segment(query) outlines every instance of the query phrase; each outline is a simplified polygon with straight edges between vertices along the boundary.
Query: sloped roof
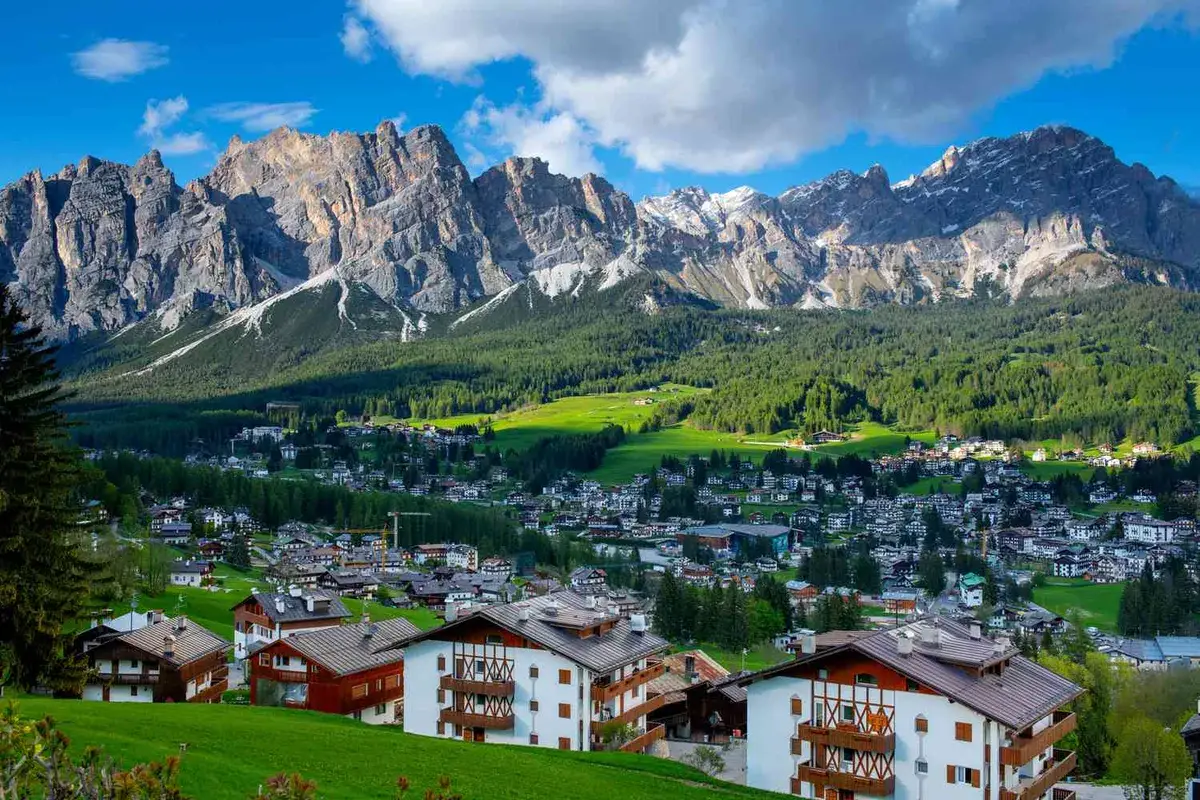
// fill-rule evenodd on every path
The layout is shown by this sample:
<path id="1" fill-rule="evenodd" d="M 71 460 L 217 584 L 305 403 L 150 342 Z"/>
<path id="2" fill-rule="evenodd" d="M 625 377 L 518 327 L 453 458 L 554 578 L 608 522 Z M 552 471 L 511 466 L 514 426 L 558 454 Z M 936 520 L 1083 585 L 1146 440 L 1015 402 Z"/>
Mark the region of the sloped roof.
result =
<path id="1" fill-rule="evenodd" d="M 344 675 L 402 661 L 403 651 L 387 648 L 399 641 L 417 634 L 421 630 L 406 619 L 397 618 L 377 622 L 363 622 L 331 627 L 326 629 L 299 634 L 279 640 L 308 659 L 339 675 Z"/>
<path id="2" fill-rule="evenodd" d="M 682 699 L 682 692 L 687 688 L 699 682 L 710 682 L 727 676 L 729 672 L 702 650 L 691 650 L 683 652 L 666 655 L 662 659 L 667 669 L 663 674 L 649 682 L 647 686 L 648 693 L 668 695 L 667 702 L 673 702 Z M 686 661 L 689 656 L 694 659 L 694 670 L 698 674 L 696 680 L 690 680 L 686 671 Z"/>
<path id="3" fill-rule="evenodd" d="M 181 631 L 176 624 L 177 620 L 165 617 L 161 622 L 145 626 L 121 635 L 114 640 L 128 645 L 156 657 L 161 661 L 178 666 L 217 652 L 229 650 L 234 645 L 189 619 Z M 164 640 L 169 636 L 174 637 L 171 656 L 164 655 Z"/>
<path id="4" fill-rule="evenodd" d="M 621 619 L 609 630 L 603 634 L 581 638 L 576 631 L 556 625 L 546 609 L 550 604 L 579 613 L 591 613 L 600 619 L 608 616 L 603 608 L 589 609 L 585 598 L 565 591 L 516 603 L 486 607 L 471 615 L 396 643 L 391 647 L 402 648 L 427 639 L 453 641 L 455 628 L 483 619 L 523 637 L 594 672 L 608 672 L 650 655 L 664 651 L 670 645 L 667 641 L 649 632 L 634 633 L 628 620 Z M 522 605 L 529 611 L 529 619 L 522 621 L 520 615 Z"/>
<path id="5" fill-rule="evenodd" d="M 797 665 L 819 661 L 841 652 L 852 651 L 860 653 L 1012 729 L 1023 729 L 1081 694 L 1083 688 L 1018 654 L 1014 648 L 987 638 L 973 639 L 965 626 L 942 618 L 936 622 L 924 620 L 848 640 L 843 645 L 799 656 L 796 660 L 763 670 L 739 681 L 744 685 L 787 672 Z M 902 633 L 912 637 L 913 651 L 905 656 L 899 653 L 897 639 Z M 935 629 L 936 645 L 925 644 L 920 635 L 931 627 Z M 1001 661 L 1008 662 L 1000 674 L 980 671 Z"/>
<path id="6" fill-rule="evenodd" d="M 253 598 L 262 608 L 265 616 L 273 622 L 278 623 L 311 620 L 348 618 L 352 615 L 335 593 L 318 590 L 305 590 L 300 597 L 294 597 L 287 593 L 254 592 L 247 599 Z M 307 611 L 307 597 L 330 601 L 327 608 L 316 607 L 312 612 Z M 280 610 L 278 603 L 281 599 L 284 610 Z M 247 601 L 244 600 L 236 605 L 240 606 Z"/>

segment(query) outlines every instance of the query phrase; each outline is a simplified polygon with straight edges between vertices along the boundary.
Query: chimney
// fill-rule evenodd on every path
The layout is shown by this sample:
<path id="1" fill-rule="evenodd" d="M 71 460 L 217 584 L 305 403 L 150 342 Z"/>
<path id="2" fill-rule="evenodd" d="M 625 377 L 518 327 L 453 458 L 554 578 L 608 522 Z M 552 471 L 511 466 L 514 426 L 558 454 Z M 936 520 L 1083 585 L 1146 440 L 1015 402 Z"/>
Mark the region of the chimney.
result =
<path id="1" fill-rule="evenodd" d="M 685 655 L 684 667 L 685 677 L 688 683 L 693 682 L 696 673 L 695 666 L 695 657 L 692 655 Z"/>
<path id="2" fill-rule="evenodd" d="M 644 614 L 633 614 L 630 618 L 630 627 L 632 632 L 636 634 L 644 634 L 647 630 L 647 622 Z"/>
<path id="3" fill-rule="evenodd" d="M 181 615 L 175 620 L 175 629 L 179 632 L 183 632 L 187 630 L 188 623 L 187 616 Z"/>
<path id="4" fill-rule="evenodd" d="M 559 609 L 557 601 L 552 599 L 545 605 L 544 610 L 547 616 L 556 617 Z"/>
<path id="5" fill-rule="evenodd" d="M 517 604 L 518 622 L 529 622 L 530 614 L 528 605 L 524 603 Z"/>
<path id="6" fill-rule="evenodd" d="M 307 612 L 311 614 L 315 612 L 315 598 L 310 595 L 305 598 Z"/>
<path id="7" fill-rule="evenodd" d="M 586 595 L 586 607 L 589 609 L 595 609 L 597 606 L 597 598 L 593 595 Z"/>
<path id="8" fill-rule="evenodd" d="M 149 612 L 148 624 L 156 624 L 162 622 L 164 619 L 164 612 L 160 609 L 154 609 Z"/>
<path id="9" fill-rule="evenodd" d="M 370 623 L 371 618 L 367 610 L 364 605 L 363 612 L 361 618 L 361 622 L 365 624 Z"/>
<path id="10" fill-rule="evenodd" d="M 286 612 L 286 605 L 283 598 L 276 598 L 275 605 L 277 613 L 282 614 Z"/>
<path id="11" fill-rule="evenodd" d="M 606 609 L 608 616 L 613 617 L 618 616 L 620 611 L 619 607 L 615 604 L 609 604 Z"/>
<path id="12" fill-rule="evenodd" d="M 288 592 L 291 597 L 298 598 L 302 596 L 303 592 L 302 588 L 298 586 L 293 584 L 289 588 Z"/>
<path id="13" fill-rule="evenodd" d="M 801 649 L 801 654 L 810 655 L 816 653 L 816 645 L 815 636 L 811 635 L 805 635 L 800 639 Z"/>
<path id="14" fill-rule="evenodd" d="M 921 643 L 925 646 L 935 648 L 939 645 L 939 636 L 937 628 L 932 624 L 928 623 L 921 628 Z"/>
<path id="15" fill-rule="evenodd" d="M 163 657 L 169 659 L 174 657 L 174 647 L 176 639 L 173 635 L 168 635 L 163 638 Z"/>
<path id="16" fill-rule="evenodd" d="M 456 621 L 457 617 L 457 604 L 452 601 L 445 602 L 444 621 L 448 623 Z"/>
<path id="17" fill-rule="evenodd" d="M 969 635 L 972 640 L 981 640 L 981 624 L 977 621 L 970 622 L 969 631 Z"/>
<path id="18" fill-rule="evenodd" d="M 910 656 L 913 650 L 913 642 L 911 637 L 907 635 L 907 632 L 901 632 L 897 637 L 897 654 L 903 656 Z"/>

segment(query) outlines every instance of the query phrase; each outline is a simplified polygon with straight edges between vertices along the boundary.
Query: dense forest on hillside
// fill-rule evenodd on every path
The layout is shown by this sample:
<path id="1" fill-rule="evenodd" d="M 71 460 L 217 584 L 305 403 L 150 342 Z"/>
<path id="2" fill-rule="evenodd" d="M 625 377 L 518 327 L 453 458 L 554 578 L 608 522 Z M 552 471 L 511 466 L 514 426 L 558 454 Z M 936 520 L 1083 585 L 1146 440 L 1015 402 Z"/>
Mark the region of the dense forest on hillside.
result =
<path id="1" fill-rule="evenodd" d="M 674 412 L 698 426 L 745 433 L 836 428 L 855 420 L 872 419 L 904 428 L 932 428 L 964 434 L 1036 440 L 1074 433 L 1089 441 L 1147 439 L 1170 445 L 1192 435 L 1192 375 L 1200 369 L 1200 296 L 1160 288 L 1122 287 L 1054 299 L 956 301 L 921 307 L 890 306 L 864 311 L 744 311 L 703 309 L 682 302 L 650 315 L 637 310 L 635 289 L 621 295 L 600 293 L 515 323 L 510 321 L 408 343 L 391 340 L 317 353 L 270 369 L 241 373 L 234 362 L 179 359 L 140 376 L 93 372 L 77 376 L 78 411 L 92 424 L 84 444 L 128 444 L 155 447 L 197 436 L 212 438 L 262 415 L 267 401 L 294 400 L 309 414 L 358 413 L 434 418 L 469 412 L 493 413 L 572 394 L 634 390 L 670 381 L 715 389 Z"/>

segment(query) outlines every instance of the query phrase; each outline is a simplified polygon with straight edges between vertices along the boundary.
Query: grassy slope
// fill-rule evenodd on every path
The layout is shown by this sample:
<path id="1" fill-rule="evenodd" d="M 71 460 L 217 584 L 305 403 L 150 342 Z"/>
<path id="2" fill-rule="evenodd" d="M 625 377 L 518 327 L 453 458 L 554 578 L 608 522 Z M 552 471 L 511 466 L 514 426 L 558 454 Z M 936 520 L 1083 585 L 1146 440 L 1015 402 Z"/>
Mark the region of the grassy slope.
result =
<path id="1" fill-rule="evenodd" d="M 1119 605 L 1123 588 L 1122 584 L 1094 584 L 1081 580 L 1059 579 L 1048 579 L 1047 585 L 1034 591 L 1034 602 L 1066 618 L 1074 610 L 1078 610 L 1085 625 L 1089 625 L 1111 632 L 1115 632 Z"/>
<path id="2" fill-rule="evenodd" d="M 219 565 L 216 570 L 223 587 L 217 591 L 188 587 L 170 587 L 160 595 L 141 595 L 138 599 L 139 610 L 161 608 L 170 615 L 182 613 L 216 634 L 230 640 L 233 636 L 233 620 L 232 607 L 254 590 L 272 590 L 271 585 L 259 577 L 256 572 L 241 573 L 225 565 Z M 378 620 L 404 616 L 421 628 L 434 627 L 441 622 L 433 613 L 425 609 L 402 610 L 389 607 L 373 602 L 367 602 L 366 607 L 372 618 Z M 361 615 L 364 602 L 347 598 L 343 602 L 354 615 Z M 114 612 L 119 615 L 129 610 L 129 604 L 114 606 Z"/>
<path id="3" fill-rule="evenodd" d="M 244 800 L 269 776 L 280 771 L 297 771 L 317 783 L 321 800 L 394 797 L 395 777 L 405 775 L 412 781 L 416 798 L 447 774 L 465 798 L 558 798 L 648 800 L 724 797 L 766 800 L 773 795 L 715 781 L 679 764 L 646 756 L 617 753 L 564 753 L 549 749 L 479 745 L 407 735 L 397 729 L 373 727 L 335 716 L 281 709 L 224 706 L 103 704 L 64 700 L 25 699 L 20 702 L 21 715 L 30 718 L 51 714 L 71 740 L 76 754 L 87 744 L 100 745 L 124 764 L 157 760 L 178 753 L 180 742 L 188 745 L 181 770 L 183 790 L 197 800 Z"/>

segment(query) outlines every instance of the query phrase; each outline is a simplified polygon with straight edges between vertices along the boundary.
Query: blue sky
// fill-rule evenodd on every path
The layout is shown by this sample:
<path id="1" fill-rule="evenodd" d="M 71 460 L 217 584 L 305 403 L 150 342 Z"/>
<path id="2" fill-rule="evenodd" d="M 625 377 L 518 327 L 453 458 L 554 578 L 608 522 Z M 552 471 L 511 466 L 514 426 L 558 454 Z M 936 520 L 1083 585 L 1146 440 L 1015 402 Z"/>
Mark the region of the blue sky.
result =
<path id="1" fill-rule="evenodd" d="M 843 168 L 861 171 L 878 161 L 896 181 L 927 166 L 951 143 L 1061 122 L 1082 128 L 1112 144 L 1120 157 L 1200 187 L 1200 44 L 1192 0 L 886 0 L 846 0 L 837 6 L 806 0 L 744 0 L 734 15 L 725 0 L 593 0 L 589 3 L 467 0 L 354 0 L 352 4 L 213 0 L 200 4 L 133 2 L 12 4 L 0 29 L 0 184 L 36 168 L 51 173 L 87 154 L 130 163 L 155 144 L 182 183 L 209 170 L 232 134 L 254 139 L 272 122 L 289 121 L 306 131 L 372 130 L 381 119 L 396 118 L 404 128 L 431 122 L 445 127 L 472 173 L 511 154 L 544 156 L 558 171 L 598 170 L 636 198 L 693 183 L 720 192 L 746 183 L 771 194 Z"/>

